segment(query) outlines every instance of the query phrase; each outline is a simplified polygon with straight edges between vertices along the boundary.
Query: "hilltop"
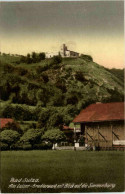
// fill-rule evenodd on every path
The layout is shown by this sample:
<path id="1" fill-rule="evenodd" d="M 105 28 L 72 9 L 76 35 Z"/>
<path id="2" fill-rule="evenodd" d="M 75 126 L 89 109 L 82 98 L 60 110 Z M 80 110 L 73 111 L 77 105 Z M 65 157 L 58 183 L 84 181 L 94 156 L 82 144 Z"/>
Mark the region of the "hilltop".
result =
<path id="1" fill-rule="evenodd" d="M 37 127 L 43 127 L 47 129 L 58 126 L 64 123 L 68 125 L 73 119 L 75 115 L 79 113 L 81 109 L 85 108 L 87 106 L 92 103 L 98 102 L 107 102 L 124 101 L 124 93 L 123 70 L 111 70 L 104 67 L 94 62 L 93 62 L 92 58 L 87 57 L 86 55 L 81 57 L 75 58 L 64 58 L 59 62 L 55 61 L 52 59 L 47 59 L 43 60 L 38 63 L 34 63 L 28 64 L 20 62 L 20 56 L 1 55 L 0 58 L 0 77 L 1 81 L 0 85 L 1 91 L 1 117 L 10 117 L 23 122 L 26 121 L 32 121 L 32 125 L 35 121 L 37 123 Z"/>

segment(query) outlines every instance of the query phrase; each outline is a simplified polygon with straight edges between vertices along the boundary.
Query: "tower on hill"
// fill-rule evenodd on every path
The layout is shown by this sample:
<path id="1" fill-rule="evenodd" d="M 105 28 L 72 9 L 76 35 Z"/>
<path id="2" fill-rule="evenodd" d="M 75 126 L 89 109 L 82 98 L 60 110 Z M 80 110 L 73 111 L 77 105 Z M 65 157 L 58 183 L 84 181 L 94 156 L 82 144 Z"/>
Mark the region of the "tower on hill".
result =
<path id="1" fill-rule="evenodd" d="M 74 51 L 68 50 L 67 46 L 64 44 L 61 46 L 61 50 L 58 52 L 54 52 L 46 53 L 46 57 L 49 58 L 50 58 L 59 54 L 59 52 L 61 56 L 64 57 L 79 57 L 79 53 Z"/>
<path id="2" fill-rule="evenodd" d="M 68 50 L 67 46 L 64 44 L 63 44 L 61 48 L 61 52 L 60 53 L 62 57 L 79 57 L 79 53 L 74 51 Z"/>

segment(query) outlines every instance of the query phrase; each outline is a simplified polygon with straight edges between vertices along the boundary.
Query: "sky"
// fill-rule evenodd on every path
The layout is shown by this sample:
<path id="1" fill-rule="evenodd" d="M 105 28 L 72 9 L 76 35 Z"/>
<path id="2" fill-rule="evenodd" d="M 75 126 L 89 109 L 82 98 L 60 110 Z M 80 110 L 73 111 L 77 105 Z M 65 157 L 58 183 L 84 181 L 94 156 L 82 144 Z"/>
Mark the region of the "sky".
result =
<path id="1" fill-rule="evenodd" d="M 95 62 L 99 63 L 99 64 L 109 68 L 123 68 L 124 60 L 124 1 L 82 1 L 72 2 L 68 1 L 64 2 L 39 2 L 0 2 L 0 48 L 1 52 L 15 54 L 23 54 L 25 55 L 34 51 L 37 52 L 54 52 L 60 50 L 60 46 L 64 43 L 67 45 L 69 50 L 73 50 L 84 54 L 88 54 L 92 56 Z"/>

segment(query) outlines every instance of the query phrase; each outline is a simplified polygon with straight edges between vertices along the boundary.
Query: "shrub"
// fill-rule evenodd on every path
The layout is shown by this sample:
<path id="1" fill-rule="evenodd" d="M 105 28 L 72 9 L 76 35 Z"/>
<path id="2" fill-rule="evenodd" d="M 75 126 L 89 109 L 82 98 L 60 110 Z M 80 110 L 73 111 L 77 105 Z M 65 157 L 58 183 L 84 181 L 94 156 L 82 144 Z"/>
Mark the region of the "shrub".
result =
<path id="1" fill-rule="evenodd" d="M 18 74 L 21 76 L 23 76 L 27 74 L 28 72 L 28 70 L 26 68 L 22 67 L 17 67 Z"/>
<path id="2" fill-rule="evenodd" d="M 13 65 L 5 63 L 4 66 L 4 72 L 8 73 L 12 73 L 15 69 L 15 67 Z"/>
<path id="3" fill-rule="evenodd" d="M 15 143 L 19 138 L 20 136 L 18 132 L 11 130 L 5 130 L 1 132 L 1 142 L 8 144 L 9 149 L 11 145 L 11 144 Z"/>
<path id="4" fill-rule="evenodd" d="M 93 58 L 89 55 L 80 54 L 82 55 L 79 57 L 87 61 L 93 61 Z"/>
<path id="5" fill-rule="evenodd" d="M 21 56 L 20 61 L 21 63 L 25 63 L 26 61 L 26 57 L 25 56 Z"/>
<path id="6" fill-rule="evenodd" d="M 0 143 L 0 150 L 4 150 L 3 151 L 10 149 L 8 147 L 8 144 L 1 142 Z"/>
<path id="7" fill-rule="evenodd" d="M 43 142 L 39 144 L 35 144 L 33 147 L 34 149 L 39 150 L 45 150 L 52 149 L 53 144 L 50 142 L 47 143 Z"/>
<path id="8" fill-rule="evenodd" d="M 9 105 L 5 106 L 5 107 L 2 112 L 2 117 L 9 118 L 13 118 L 17 120 L 22 120 L 26 121 L 31 120 L 35 120 L 37 116 L 35 113 L 35 110 L 30 110 L 28 106 L 21 105 L 11 106 L 13 105 Z"/>
<path id="9" fill-rule="evenodd" d="M 24 144 L 23 146 L 23 150 L 31 150 L 32 149 L 32 145 L 30 144 Z"/>
<path id="10" fill-rule="evenodd" d="M 55 86 L 60 89 L 61 89 L 64 94 L 67 90 L 66 85 L 66 80 L 65 79 L 61 79 L 59 76 L 56 80 Z"/>
<path id="11" fill-rule="evenodd" d="M 17 142 L 11 145 L 11 150 L 23 150 L 23 144 L 19 141 L 17 141 Z"/>
<path id="12" fill-rule="evenodd" d="M 41 74 L 42 72 L 47 70 L 49 67 L 49 66 L 50 65 L 46 64 L 43 66 L 37 66 L 36 68 L 36 72 L 37 74 Z"/>
<path id="13" fill-rule="evenodd" d="M 32 149 L 32 145 L 28 142 L 26 142 L 24 143 L 19 140 L 19 141 L 14 144 L 11 145 L 11 150 L 31 150 Z"/>
<path id="14" fill-rule="evenodd" d="M 29 52 L 25 58 L 25 56 L 21 56 L 21 58 L 19 62 L 20 63 L 27 63 L 28 64 L 40 62 L 40 61 L 45 59 L 45 53 L 44 52 L 40 53 L 32 52 L 32 54 L 29 54 Z"/>
<path id="15" fill-rule="evenodd" d="M 58 56 L 53 56 L 51 61 L 51 65 L 56 64 L 54 65 L 59 64 L 62 62 L 62 58 L 59 54 Z"/>

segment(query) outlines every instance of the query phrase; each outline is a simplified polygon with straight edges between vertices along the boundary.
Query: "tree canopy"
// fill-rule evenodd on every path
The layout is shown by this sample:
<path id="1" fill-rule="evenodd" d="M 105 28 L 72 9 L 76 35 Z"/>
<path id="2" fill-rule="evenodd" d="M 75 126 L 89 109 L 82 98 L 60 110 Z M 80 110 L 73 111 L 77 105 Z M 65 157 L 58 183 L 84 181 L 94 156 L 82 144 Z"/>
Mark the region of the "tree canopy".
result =
<path id="1" fill-rule="evenodd" d="M 53 143 L 55 143 L 65 140 L 65 134 L 61 131 L 58 129 L 54 129 L 46 131 L 44 135 L 42 137 L 43 140 L 45 140 L 49 141 Z"/>
<path id="2" fill-rule="evenodd" d="M 40 140 L 40 138 L 43 132 L 43 130 L 37 129 L 29 129 L 29 130 L 24 133 L 24 134 L 20 139 L 20 141 L 24 142 L 25 144 L 26 142 L 31 144 L 33 148 L 33 144 L 38 143 Z"/>
<path id="3" fill-rule="evenodd" d="M 9 148 L 11 145 L 11 144 L 15 143 L 20 137 L 20 135 L 17 131 L 9 130 L 5 130 L 1 132 L 1 142 L 8 144 Z"/>

